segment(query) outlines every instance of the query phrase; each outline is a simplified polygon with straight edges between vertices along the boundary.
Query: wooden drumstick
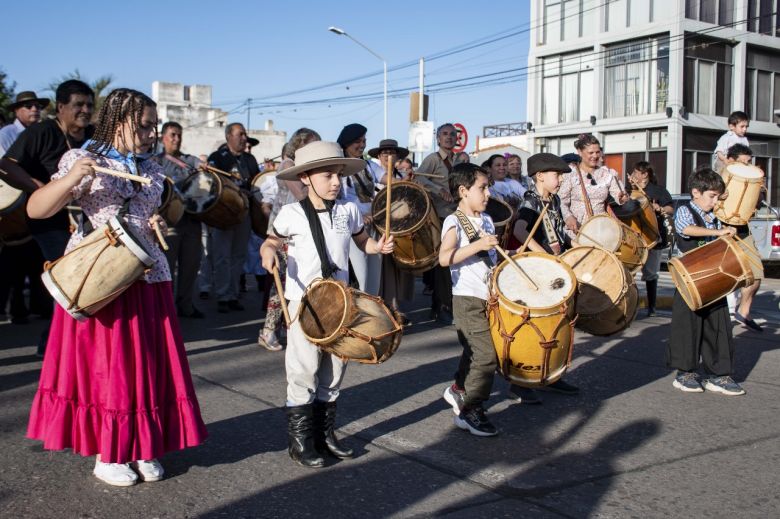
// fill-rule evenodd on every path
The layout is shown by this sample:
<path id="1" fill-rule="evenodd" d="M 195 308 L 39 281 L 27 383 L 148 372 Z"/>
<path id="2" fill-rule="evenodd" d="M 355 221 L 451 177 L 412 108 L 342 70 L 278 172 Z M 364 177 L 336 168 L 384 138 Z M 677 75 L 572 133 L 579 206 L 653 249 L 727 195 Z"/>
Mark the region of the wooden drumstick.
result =
<path id="1" fill-rule="evenodd" d="M 414 176 L 417 176 L 429 178 L 441 179 L 445 178 L 444 176 L 440 175 L 430 174 L 424 173 L 414 172 Z"/>
<path id="2" fill-rule="evenodd" d="M 538 287 L 535 283 L 527 274 L 518 263 L 513 260 L 504 249 L 497 245 L 496 244 L 495 248 L 504 258 L 509 264 L 513 266 L 522 277 L 532 286 L 534 290 L 538 290 Z"/>
<path id="3" fill-rule="evenodd" d="M 97 166 L 91 166 L 92 169 L 97 172 L 138 182 L 148 185 L 152 184 L 151 183 L 151 179 L 141 176 L 119 171 L 103 167 Z"/>
<path id="4" fill-rule="evenodd" d="M 153 227 L 157 238 L 161 246 L 164 251 L 168 251 L 169 247 L 160 229 L 159 223 L 156 219 L 153 223 Z"/>
<path id="5" fill-rule="evenodd" d="M 240 175 L 231 172 L 227 172 L 204 163 L 201 163 L 200 167 L 205 170 L 214 173 L 229 177 L 238 180 L 244 180 Z"/>
<path id="6" fill-rule="evenodd" d="M 275 262 L 273 269 L 273 274 L 276 287 L 279 297 L 286 325 L 289 328 L 291 325 L 291 319 L 289 314 L 286 300 L 284 294 L 284 288 L 281 281 L 279 273 L 277 264 Z"/>
<path id="7" fill-rule="evenodd" d="M 390 237 L 391 214 L 391 192 L 393 172 L 393 155 L 389 155 L 387 162 L 387 174 L 386 172 L 387 179 L 386 190 L 387 188 L 386 199 L 386 205 L 385 228 L 385 235 L 386 239 Z"/>
<path id="8" fill-rule="evenodd" d="M 530 243 L 530 241 L 537 230 L 543 219 L 548 209 L 548 204 L 543 204 L 543 208 L 529 234 L 525 241 L 517 252 L 519 254 L 524 253 Z"/>

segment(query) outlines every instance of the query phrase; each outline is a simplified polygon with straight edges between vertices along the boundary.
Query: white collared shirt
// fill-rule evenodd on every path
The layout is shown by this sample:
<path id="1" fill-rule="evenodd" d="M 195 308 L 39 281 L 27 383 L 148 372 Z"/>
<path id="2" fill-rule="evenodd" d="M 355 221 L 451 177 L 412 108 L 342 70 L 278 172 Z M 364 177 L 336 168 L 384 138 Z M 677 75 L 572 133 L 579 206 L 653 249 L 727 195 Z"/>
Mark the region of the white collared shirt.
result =
<path id="1" fill-rule="evenodd" d="M 20 133 L 24 131 L 26 128 L 17 117 L 14 122 L 15 123 L 0 128 L 0 158 L 5 155 L 6 152 L 18 137 Z"/>

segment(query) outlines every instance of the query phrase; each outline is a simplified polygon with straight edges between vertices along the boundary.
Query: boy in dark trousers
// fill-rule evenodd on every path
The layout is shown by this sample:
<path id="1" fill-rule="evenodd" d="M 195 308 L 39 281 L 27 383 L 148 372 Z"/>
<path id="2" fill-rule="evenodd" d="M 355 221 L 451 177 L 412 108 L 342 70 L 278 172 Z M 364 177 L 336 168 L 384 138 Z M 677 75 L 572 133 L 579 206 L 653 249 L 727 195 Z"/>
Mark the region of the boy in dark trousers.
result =
<path id="1" fill-rule="evenodd" d="M 672 313 L 671 336 L 667 353 L 667 365 L 678 370 L 672 386 L 685 392 L 702 392 L 706 390 L 729 395 L 742 395 L 746 393 L 731 377 L 734 359 L 732 328 L 725 296 L 702 309 L 694 311 L 690 309 L 679 293 L 675 290 Z M 690 176 L 689 184 L 692 200 L 678 207 L 675 216 L 675 226 L 678 247 L 684 254 L 721 236 L 736 234 L 733 227 L 723 227 L 712 211 L 726 187 L 721 177 L 710 168 L 700 168 Z M 700 357 L 705 376 L 702 380 L 697 372 Z"/>

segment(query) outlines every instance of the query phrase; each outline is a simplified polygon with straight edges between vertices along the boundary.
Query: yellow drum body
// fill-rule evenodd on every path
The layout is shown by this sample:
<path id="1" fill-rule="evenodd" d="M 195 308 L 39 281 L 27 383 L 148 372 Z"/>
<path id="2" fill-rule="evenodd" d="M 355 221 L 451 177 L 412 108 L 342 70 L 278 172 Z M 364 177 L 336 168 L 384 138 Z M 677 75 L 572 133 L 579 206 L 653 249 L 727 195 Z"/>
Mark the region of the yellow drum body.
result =
<path id="1" fill-rule="evenodd" d="M 572 361 L 573 329 L 576 316 L 575 299 L 577 280 L 571 268 L 558 258 L 544 253 L 528 252 L 512 258 L 538 286 L 535 290 L 506 260 L 498 265 L 491 275 L 488 314 L 491 333 L 498 359 L 499 368 L 503 376 L 512 382 L 528 387 L 545 386 L 561 378 Z"/>

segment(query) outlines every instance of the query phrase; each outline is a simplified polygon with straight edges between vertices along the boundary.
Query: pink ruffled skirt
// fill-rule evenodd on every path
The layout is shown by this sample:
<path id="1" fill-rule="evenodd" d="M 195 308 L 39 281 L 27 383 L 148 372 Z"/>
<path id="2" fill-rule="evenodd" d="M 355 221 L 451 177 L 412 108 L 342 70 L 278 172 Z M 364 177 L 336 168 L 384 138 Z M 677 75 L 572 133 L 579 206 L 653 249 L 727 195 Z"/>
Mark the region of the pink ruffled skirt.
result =
<path id="1" fill-rule="evenodd" d="M 157 458 L 168 452 L 198 445 L 208 436 L 201 416 L 176 315 L 170 282 L 150 283 L 138 281 L 118 298 L 86 321 L 78 322 L 58 305 L 55 310 L 51 326 L 38 390 L 33 401 L 27 433 L 29 438 L 43 441 L 45 450 L 70 449 L 84 456 L 100 454 L 103 462 L 118 463 Z"/>

